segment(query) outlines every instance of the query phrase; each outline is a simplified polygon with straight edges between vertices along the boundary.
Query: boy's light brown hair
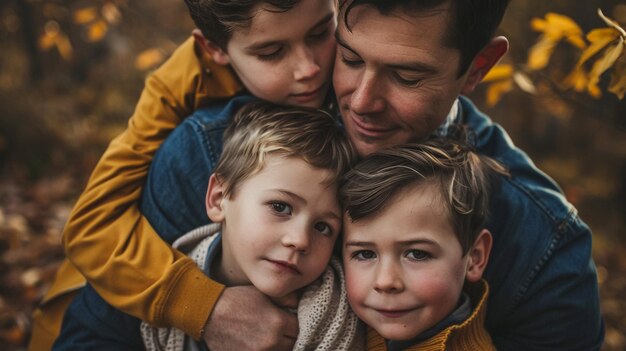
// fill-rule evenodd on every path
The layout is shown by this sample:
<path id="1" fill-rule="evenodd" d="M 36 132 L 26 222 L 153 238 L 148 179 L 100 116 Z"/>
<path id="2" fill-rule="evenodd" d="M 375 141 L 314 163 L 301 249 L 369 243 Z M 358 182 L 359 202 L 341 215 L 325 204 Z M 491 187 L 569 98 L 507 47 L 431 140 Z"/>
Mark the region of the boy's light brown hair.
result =
<path id="1" fill-rule="evenodd" d="M 340 193 L 344 208 L 350 220 L 354 222 L 381 212 L 403 190 L 413 186 L 435 186 L 440 192 L 440 200 L 446 210 L 465 255 L 470 249 L 479 233 L 485 227 L 489 210 L 489 187 L 496 174 L 506 174 L 505 169 L 495 161 L 474 151 L 466 144 L 455 140 L 443 138 L 433 138 L 422 143 L 401 145 L 372 154 L 360 162 L 343 177 Z"/>
<path id="2" fill-rule="evenodd" d="M 215 169 L 215 173 L 220 180 L 225 183 L 225 196 L 232 195 L 238 184 L 261 170 L 266 156 L 270 154 L 277 154 L 288 157 L 297 157 L 302 159 L 313 167 L 331 170 L 333 175 L 327 180 L 329 184 L 337 182 L 342 175 L 349 170 L 356 160 L 356 154 L 352 148 L 344 131 L 336 119 L 323 110 L 305 107 L 275 105 L 267 102 L 260 101 L 247 104 L 238 111 L 224 134 L 224 148 L 220 159 Z"/>

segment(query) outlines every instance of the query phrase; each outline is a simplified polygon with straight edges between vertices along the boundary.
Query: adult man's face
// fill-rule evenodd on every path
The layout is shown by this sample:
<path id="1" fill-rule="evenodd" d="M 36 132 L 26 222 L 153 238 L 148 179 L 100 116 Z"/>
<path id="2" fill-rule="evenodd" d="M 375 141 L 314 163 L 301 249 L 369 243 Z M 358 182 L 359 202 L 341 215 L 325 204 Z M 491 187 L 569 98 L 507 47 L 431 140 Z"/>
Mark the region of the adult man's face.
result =
<path id="1" fill-rule="evenodd" d="M 347 27 L 341 14 L 338 29 L 338 48 L 333 81 L 344 123 L 351 141 L 362 157 L 381 148 L 425 138 L 444 121 L 458 95 L 471 89 L 475 85 L 467 84 L 469 72 L 459 78 L 460 50 L 446 46 L 446 37 L 451 14 L 449 1 L 434 10 L 406 13 L 400 8 L 386 15 L 379 14 L 378 10 L 368 5 L 360 5 L 353 8 L 348 18 L 351 31 Z"/>

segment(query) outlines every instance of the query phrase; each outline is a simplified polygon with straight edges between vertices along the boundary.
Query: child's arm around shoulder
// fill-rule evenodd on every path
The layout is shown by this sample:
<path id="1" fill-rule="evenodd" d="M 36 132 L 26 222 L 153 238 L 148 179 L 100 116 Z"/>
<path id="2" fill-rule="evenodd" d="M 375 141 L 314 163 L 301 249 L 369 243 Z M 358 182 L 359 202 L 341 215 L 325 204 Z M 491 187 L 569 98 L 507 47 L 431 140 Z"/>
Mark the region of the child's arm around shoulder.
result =
<path id="1" fill-rule="evenodd" d="M 193 38 L 190 38 L 175 51 L 171 58 L 147 78 L 145 87 L 126 130 L 113 140 L 96 166 L 83 193 L 77 201 L 64 231 L 63 241 L 68 258 L 95 288 L 101 296 L 114 306 L 149 323 L 173 325 L 198 338 L 212 306 L 224 287 L 207 278 L 189 259 L 162 241 L 139 211 L 137 202 L 155 152 L 173 129 L 199 106 L 209 103 L 213 99 L 228 98 L 242 88 L 229 69 L 215 64 L 196 52 Z M 202 302 L 196 299 L 202 295 Z"/>

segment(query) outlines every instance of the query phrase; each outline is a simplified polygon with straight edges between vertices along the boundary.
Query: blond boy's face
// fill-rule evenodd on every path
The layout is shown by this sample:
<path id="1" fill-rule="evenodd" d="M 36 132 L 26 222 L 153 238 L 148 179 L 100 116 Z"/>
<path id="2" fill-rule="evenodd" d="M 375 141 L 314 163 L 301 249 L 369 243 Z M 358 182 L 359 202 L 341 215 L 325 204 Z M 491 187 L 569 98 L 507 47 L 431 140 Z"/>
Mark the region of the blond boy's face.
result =
<path id="1" fill-rule="evenodd" d="M 455 235 L 449 216 L 443 206 L 441 196 L 437 188 L 431 185 L 410 187 L 391 200 L 381 213 L 353 222 L 344 218 L 344 235 L 343 258 L 346 277 L 346 288 L 351 307 L 360 318 L 385 338 L 393 340 L 409 340 L 431 327 L 454 310 L 458 302 L 470 262 L 469 255 L 463 255 L 460 243 Z"/>
<path id="2" fill-rule="evenodd" d="M 302 159 L 269 154 L 266 158 L 262 170 L 238 184 L 232 195 L 219 200 L 219 212 L 213 213 L 210 205 L 208 212 L 213 221 L 222 221 L 222 256 L 217 274 L 229 285 L 253 285 L 266 295 L 273 297 L 282 297 L 313 282 L 324 270 L 330 258 L 335 241 L 341 228 L 341 213 L 337 198 L 336 184 L 326 184 L 331 171 L 312 167 Z M 212 187 L 219 186 L 212 180 L 207 201 L 211 201 L 211 191 L 220 191 Z"/>
<path id="3" fill-rule="evenodd" d="M 249 29 L 235 31 L 227 46 L 227 54 L 228 62 L 246 87 L 253 95 L 275 103 L 316 107 L 321 106 L 328 92 L 334 59 L 335 47 L 334 31 L 336 27 L 334 0 L 303 0 L 287 12 L 276 12 L 270 5 L 262 3 L 252 12 L 254 16 Z"/>

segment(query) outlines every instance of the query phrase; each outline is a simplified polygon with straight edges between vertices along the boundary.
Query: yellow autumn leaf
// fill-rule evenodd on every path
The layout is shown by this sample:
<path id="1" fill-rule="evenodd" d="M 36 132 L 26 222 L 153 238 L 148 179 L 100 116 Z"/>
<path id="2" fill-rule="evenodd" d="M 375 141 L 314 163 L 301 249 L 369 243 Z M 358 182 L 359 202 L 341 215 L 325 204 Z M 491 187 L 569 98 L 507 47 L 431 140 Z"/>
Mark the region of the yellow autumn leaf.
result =
<path id="1" fill-rule="evenodd" d="M 62 33 L 57 36 L 55 41 L 55 45 L 57 48 L 61 57 L 67 61 L 71 60 L 73 55 L 73 49 L 68 37 L 64 34 Z"/>
<path id="2" fill-rule="evenodd" d="M 38 47 L 42 50 L 48 50 L 54 46 L 57 34 L 43 33 L 39 38 L 38 43 Z"/>
<path id="3" fill-rule="evenodd" d="M 482 82 L 484 83 L 496 81 L 504 79 L 511 78 L 513 74 L 513 66 L 509 64 L 498 64 L 491 69 L 483 79 Z"/>
<path id="4" fill-rule="evenodd" d="M 495 82 L 489 85 L 487 89 L 486 96 L 486 101 L 488 106 L 491 107 L 495 106 L 500 100 L 503 95 L 508 92 L 512 90 L 513 86 L 513 79 L 506 79 L 501 81 Z"/>
<path id="5" fill-rule="evenodd" d="M 576 22 L 564 15 L 553 13 L 547 13 L 544 19 L 534 18 L 531 22 L 532 29 L 543 33 L 530 50 L 527 62 L 528 66 L 531 70 L 538 70 L 546 67 L 553 52 L 556 46 L 560 41 L 564 40 L 578 48 L 582 49 L 586 47 L 586 43 L 582 36 L 583 32 Z"/>
<path id="6" fill-rule="evenodd" d="M 540 38 L 530 49 L 527 62 L 528 68 L 532 70 L 538 70 L 546 67 L 553 52 L 556 46 L 557 42 L 551 39 L 544 35 L 540 37 Z"/>
<path id="7" fill-rule="evenodd" d="M 587 39 L 589 40 L 590 44 L 582 53 L 577 65 L 581 65 L 603 49 L 608 45 L 619 37 L 619 32 L 612 28 L 598 28 L 591 31 L 587 34 Z"/>
<path id="8" fill-rule="evenodd" d="M 574 20 L 567 16 L 550 12 L 545 15 L 545 21 L 541 22 L 535 20 L 531 21 L 531 27 L 537 31 L 543 32 L 545 36 L 557 42 L 565 38 L 572 37 L 572 42 L 582 42 L 584 47 L 584 42 L 582 39 L 582 30 Z M 575 39 L 577 36 L 580 40 Z"/>
<path id="9" fill-rule="evenodd" d="M 586 88 L 588 84 L 588 78 L 587 73 L 582 66 L 577 67 L 565 78 L 563 83 L 565 88 L 571 88 L 578 92 L 583 92 Z"/>
<path id="10" fill-rule="evenodd" d="M 623 99 L 626 94 L 626 54 L 622 54 L 614 66 L 613 69 L 609 86 L 607 90 L 612 93 L 616 95 L 619 99 Z"/>
<path id="11" fill-rule="evenodd" d="M 156 48 L 153 48 L 142 51 L 137 57 L 135 61 L 135 67 L 140 70 L 145 70 L 155 66 L 160 63 L 164 59 L 164 55 L 160 49 Z"/>
<path id="12" fill-rule="evenodd" d="M 43 50 L 48 50 L 54 46 L 58 35 L 59 35 L 60 31 L 58 23 L 55 21 L 48 21 L 44 27 L 44 32 L 38 40 L 38 47 Z"/>
<path id="13" fill-rule="evenodd" d="M 594 97 L 598 97 L 601 95 L 597 94 L 599 90 L 598 84 L 601 75 L 607 70 L 613 66 L 613 65 L 623 52 L 624 46 L 624 39 L 620 38 L 617 44 L 609 47 L 605 50 L 603 55 L 594 63 L 589 74 L 588 90 Z"/>
<path id="14" fill-rule="evenodd" d="M 98 16 L 97 13 L 96 9 L 93 7 L 89 7 L 85 8 L 79 9 L 73 12 L 73 19 L 76 24 L 79 24 L 84 25 L 92 22 L 96 20 Z"/>
<path id="15" fill-rule="evenodd" d="M 103 20 L 98 20 L 90 25 L 88 28 L 87 33 L 87 40 L 91 42 L 95 42 L 99 41 L 103 39 L 108 30 L 108 24 Z"/>
<path id="16" fill-rule="evenodd" d="M 536 17 L 531 19 L 531 28 L 535 31 L 543 31 L 546 29 L 547 25 L 547 21 L 541 18 L 536 18 Z"/>

